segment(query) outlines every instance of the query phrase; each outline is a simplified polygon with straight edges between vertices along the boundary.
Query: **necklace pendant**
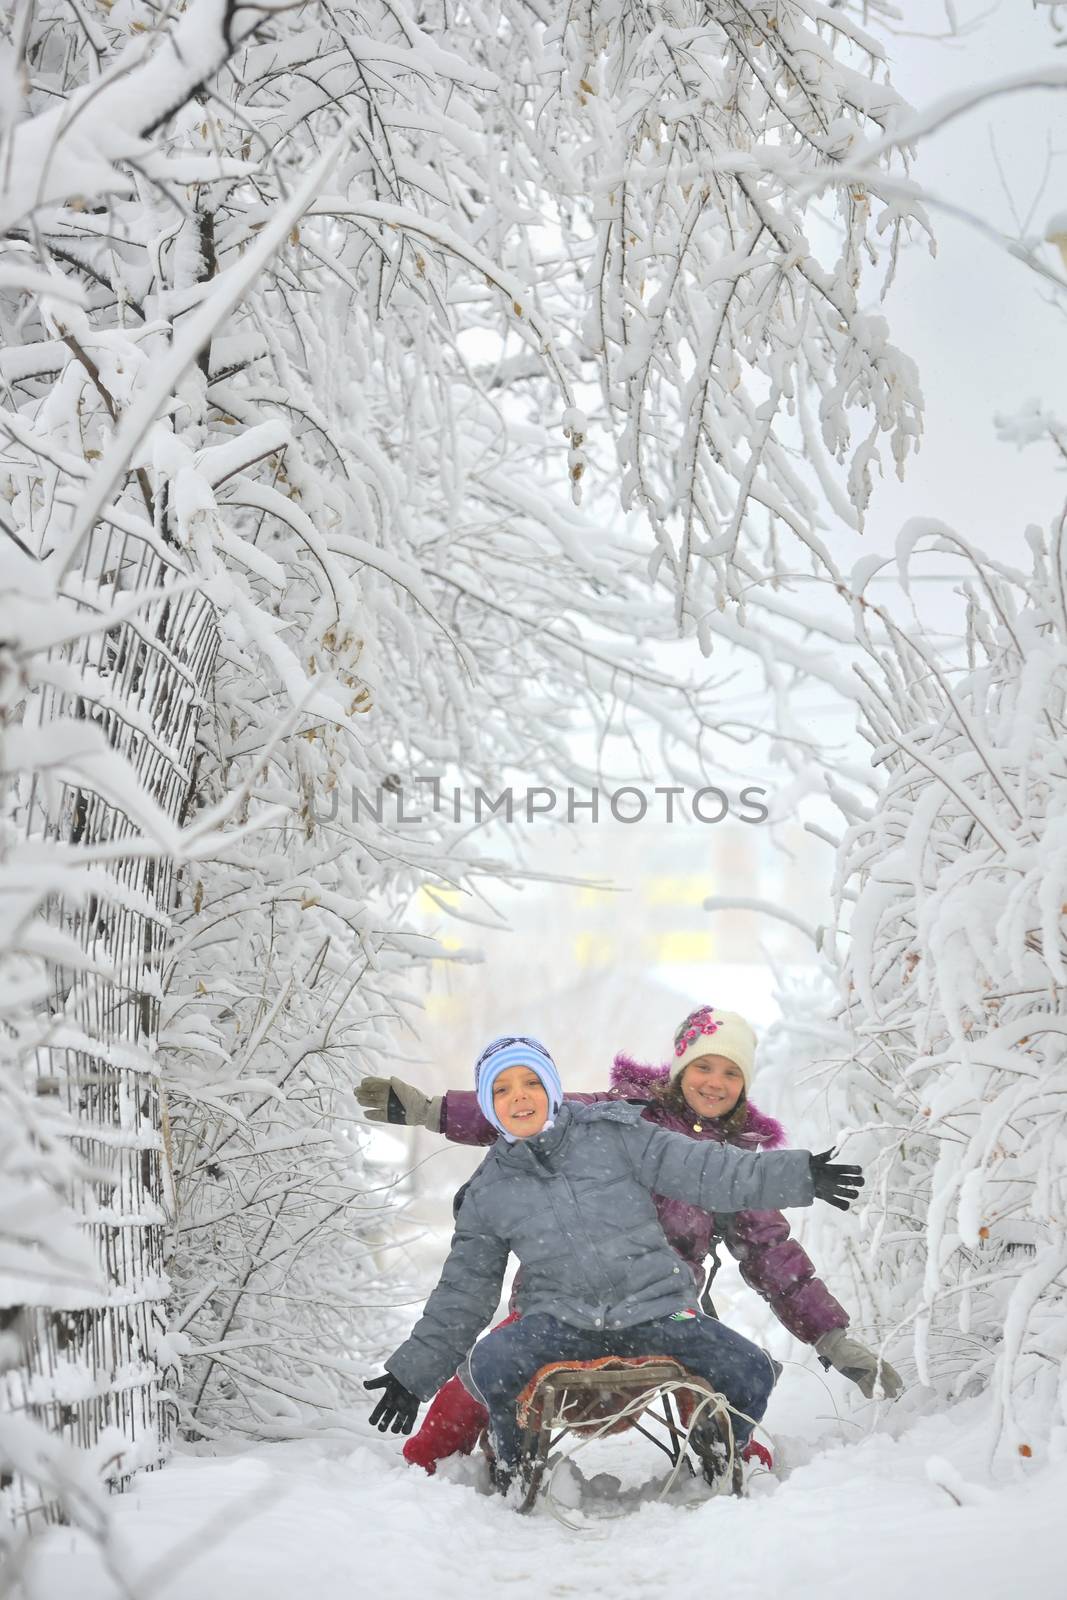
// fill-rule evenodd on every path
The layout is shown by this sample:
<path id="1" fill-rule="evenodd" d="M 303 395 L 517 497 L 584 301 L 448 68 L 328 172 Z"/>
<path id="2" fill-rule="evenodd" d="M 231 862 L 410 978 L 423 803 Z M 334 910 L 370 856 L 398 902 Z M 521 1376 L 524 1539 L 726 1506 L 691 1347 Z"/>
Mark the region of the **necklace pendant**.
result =
<path id="1" fill-rule="evenodd" d="M 694 1131 L 699 1132 L 703 1131 L 703 1127 L 702 1123 L 698 1121 L 693 1124 Z"/>

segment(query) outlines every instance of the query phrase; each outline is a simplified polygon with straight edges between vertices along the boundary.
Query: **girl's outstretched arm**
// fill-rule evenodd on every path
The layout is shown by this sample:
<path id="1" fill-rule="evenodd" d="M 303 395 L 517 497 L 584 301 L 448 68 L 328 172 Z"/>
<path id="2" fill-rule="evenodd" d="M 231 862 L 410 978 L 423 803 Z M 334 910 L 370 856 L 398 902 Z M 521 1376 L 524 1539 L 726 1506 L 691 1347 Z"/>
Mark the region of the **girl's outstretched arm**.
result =
<path id="1" fill-rule="evenodd" d="M 787 1330 L 803 1342 L 812 1344 L 829 1330 L 848 1326 L 848 1314 L 817 1275 L 813 1263 L 799 1242 L 791 1236 L 788 1220 L 778 1211 L 745 1211 L 730 1215 L 720 1215 L 718 1219 L 727 1248 L 739 1263 L 743 1280 L 767 1301 Z"/>
<path id="2" fill-rule="evenodd" d="M 451 1090 L 440 1096 L 430 1097 L 416 1087 L 398 1078 L 381 1078 L 371 1076 L 363 1079 L 355 1088 L 356 1099 L 366 1112 L 368 1121 L 403 1126 L 421 1126 L 442 1134 L 452 1142 L 475 1146 L 487 1146 L 496 1142 L 497 1131 L 481 1112 L 476 1095 L 473 1091 Z M 608 1090 L 586 1094 L 566 1094 L 567 1101 L 589 1104 L 614 1098 Z"/>

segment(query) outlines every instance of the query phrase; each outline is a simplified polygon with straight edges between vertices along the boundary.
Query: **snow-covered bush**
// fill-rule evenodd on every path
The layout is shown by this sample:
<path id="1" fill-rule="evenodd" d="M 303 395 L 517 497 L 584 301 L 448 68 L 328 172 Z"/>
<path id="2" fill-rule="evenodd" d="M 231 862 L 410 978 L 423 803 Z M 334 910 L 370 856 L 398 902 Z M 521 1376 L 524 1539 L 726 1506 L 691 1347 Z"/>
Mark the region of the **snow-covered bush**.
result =
<path id="1" fill-rule="evenodd" d="M 1062 1430 L 1067 1347 L 1064 1274 L 1067 1270 L 1067 1052 L 1067 777 L 1063 765 L 1067 726 L 1067 541 L 1062 517 L 1047 532 L 1028 530 L 1033 566 L 1025 573 L 983 556 L 944 526 L 915 524 L 901 538 L 901 575 L 922 543 L 967 561 L 965 658 L 954 659 L 856 594 L 858 633 L 868 646 L 862 726 L 885 784 L 872 805 L 853 804 L 839 848 L 835 891 L 840 924 L 831 956 L 839 962 L 843 992 L 839 1024 L 852 1036 L 853 1050 L 824 1050 L 821 1071 L 830 1103 L 858 1129 L 848 1148 L 870 1160 L 864 1271 L 853 1274 L 865 1315 L 898 1353 L 907 1334 L 918 1380 L 953 1396 L 990 1386 L 995 1406 L 994 1442 L 1029 1454 L 1034 1424 Z"/>

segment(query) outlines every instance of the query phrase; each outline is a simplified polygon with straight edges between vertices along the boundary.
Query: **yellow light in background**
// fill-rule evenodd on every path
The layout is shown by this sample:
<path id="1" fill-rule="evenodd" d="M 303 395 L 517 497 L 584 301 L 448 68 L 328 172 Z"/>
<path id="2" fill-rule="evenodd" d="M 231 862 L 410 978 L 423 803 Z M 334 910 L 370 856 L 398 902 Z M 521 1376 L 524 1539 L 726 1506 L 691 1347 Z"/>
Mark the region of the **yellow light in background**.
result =
<path id="1" fill-rule="evenodd" d="M 690 905 L 699 907 L 705 898 L 714 893 L 714 880 L 711 874 L 687 874 L 683 875 L 662 875 L 645 879 L 642 883 L 642 897 L 648 905 Z"/>
<path id="2" fill-rule="evenodd" d="M 464 948 L 464 941 L 459 937 L 454 935 L 444 936 L 437 935 L 436 942 L 443 951 L 453 951 Z M 430 958 L 432 966 L 437 967 L 453 965 L 446 956 L 435 955 Z"/>
<path id="3" fill-rule="evenodd" d="M 645 935 L 644 945 L 650 960 L 657 964 L 691 964 L 715 959 L 716 943 L 713 933 L 705 930 L 673 930 L 657 935 Z"/>
<path id="4" fill-rule="evenodd" d="M 617 959 L 617 941 L 612 935 L 586 932 L 576 936 L 573 942 L 574 957 L 579 966 L 584 967 L 609 964 Z"/>
<path id="5" fill-rule="evenodd" d="M 465 1007 L 461 996 L 432 990 L 426 997 L 424 1003 L 424 1014 L 437 1020 L 447 1021 L 456 1018 Z"/>

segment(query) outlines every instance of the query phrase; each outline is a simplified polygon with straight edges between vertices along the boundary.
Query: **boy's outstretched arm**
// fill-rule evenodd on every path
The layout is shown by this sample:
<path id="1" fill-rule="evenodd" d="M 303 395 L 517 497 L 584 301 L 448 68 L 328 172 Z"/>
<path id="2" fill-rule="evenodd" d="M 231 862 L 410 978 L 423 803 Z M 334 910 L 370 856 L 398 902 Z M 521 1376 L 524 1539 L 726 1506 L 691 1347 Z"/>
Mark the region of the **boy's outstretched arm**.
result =
<path id="1" fill-rule="evenodd" d="M 856 1198 L 863 1179 L 860 1167 L 829 1162 L 830 1151 L 816 1158 L 805 1150 L 746 1152 L 718 1142 L 690 1140 L 687 1136 L 640 1122 L 627 1128 L 639 1181 L 652 1192 L 679 1199 L 710 1212 L 766 1211 L 811 1205 L 817 1197 L 846 1210 Z"/>

